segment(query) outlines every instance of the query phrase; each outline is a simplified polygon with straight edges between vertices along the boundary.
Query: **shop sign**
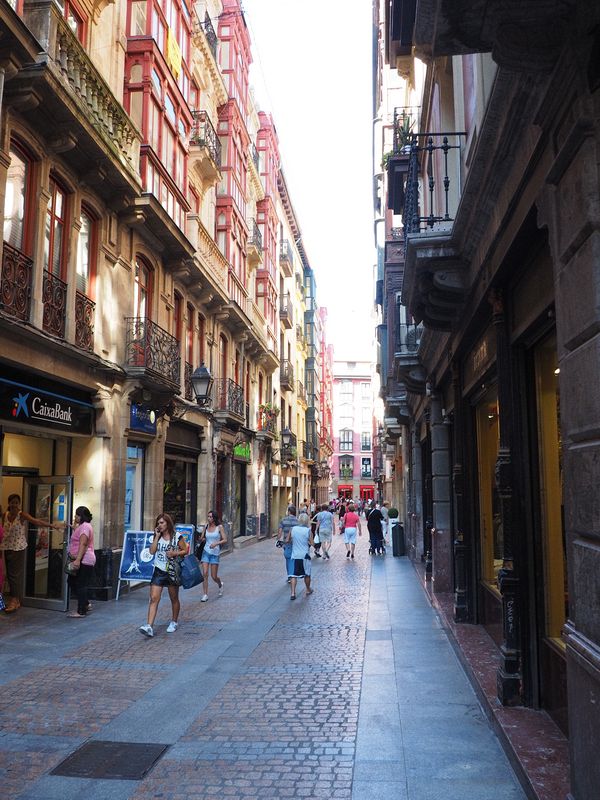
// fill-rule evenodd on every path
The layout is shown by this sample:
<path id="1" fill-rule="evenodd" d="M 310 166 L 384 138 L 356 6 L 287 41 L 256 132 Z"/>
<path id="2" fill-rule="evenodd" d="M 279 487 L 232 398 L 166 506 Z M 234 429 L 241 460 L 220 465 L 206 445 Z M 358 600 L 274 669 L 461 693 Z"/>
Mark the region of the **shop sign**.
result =
<path id="1" fill-rule="evenodd" d="M 157 430 L 157 424 L 155 411 L 145 406 L 138 404 L 131 404 L 130 411 L 130 430 L 156 435 Z"/>
<path id="2" fill-rule="evenodd" d="M 279 487 L 279 478 L 280 476 L 276 474 L 272 475 L 272 486 L 275 487 Z"/>
<path id="3" fill-rule="evenodd" d="M 34 387 L 0 378 L 0 418 L 25 424 L 55 429 L 67 433 L 92 434 L 94 411 L 92 404 L 79 401 L 67 396 L 39 390 Z"/>
<path id="4" fill-rule="evenodd" d="M 245 461 L 249 463 L 251 460 L 251 448 L 249 442 L 240 442 L 235 444 L 233 448 L 233 454 L 234 458 L 239 459 Z"/>

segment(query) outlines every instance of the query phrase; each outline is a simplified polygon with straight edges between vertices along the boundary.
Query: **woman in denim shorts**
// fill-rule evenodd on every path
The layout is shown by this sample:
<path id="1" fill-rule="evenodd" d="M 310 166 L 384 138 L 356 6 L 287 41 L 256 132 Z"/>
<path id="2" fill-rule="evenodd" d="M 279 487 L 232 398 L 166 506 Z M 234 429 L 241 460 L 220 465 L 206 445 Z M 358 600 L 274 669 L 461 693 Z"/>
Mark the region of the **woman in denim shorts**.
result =
<path id="1" fill-rule="evenodd" d="M 211 576 L 213 581 L 218 584 L 219 589 L 218 593 L 219 597 L 223 595 L 223 582 L 218 576 L 218 571 L 221 547 L 227 544 L 227 538 L 223 527 L 220 523 L 218 515 L 215 511 L 210 511 L 207 516 L 207 522 L 201 540 L 205 542 L 201 558 L 203 574 L 203 595 L 200 602 L 208 602 L 208 580 L 209 564 Z"/>

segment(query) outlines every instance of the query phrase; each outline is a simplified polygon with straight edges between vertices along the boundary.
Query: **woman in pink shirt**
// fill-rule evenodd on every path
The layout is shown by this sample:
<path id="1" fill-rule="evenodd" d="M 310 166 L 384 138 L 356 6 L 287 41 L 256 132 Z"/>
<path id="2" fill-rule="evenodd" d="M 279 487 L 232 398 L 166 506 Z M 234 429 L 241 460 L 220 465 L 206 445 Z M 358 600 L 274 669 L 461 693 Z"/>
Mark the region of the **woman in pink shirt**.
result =
<path id="1" fill-rule="evenodd" d="M 346 555 L 347 558 L 354 558 L 357 530 L 360 537 L 362 534 L 359 515 L 356 513 L 354 503 L 350 502 L 343 518 L 344 534 L 344 540 L 347 552 Z"/>
<path id="2" fill-rule="evenodd" d="M 75 573 L 69 575 L 68 581 L 71 591 L 76 595 L 78 603 L 76 612 L 68 613 L 69 618 L 84 618 L 90 609 L 90 604 L 88 600 L 88 588 L 93 578 L 96 559 L 94 548 L 94 533 L 91 525 L 92 515 L 88 507 L 80 506 L 75 510 L 74 519 L 74 526 L 69 543 L 68 554 L 72 562 Z"/>

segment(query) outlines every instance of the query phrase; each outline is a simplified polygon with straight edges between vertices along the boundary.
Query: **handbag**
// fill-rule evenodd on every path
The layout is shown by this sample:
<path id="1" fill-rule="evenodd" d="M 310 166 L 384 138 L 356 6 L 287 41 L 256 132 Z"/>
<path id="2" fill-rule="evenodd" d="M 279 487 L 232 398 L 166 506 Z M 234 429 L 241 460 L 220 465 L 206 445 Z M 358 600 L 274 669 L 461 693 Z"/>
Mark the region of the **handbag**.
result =
<path id="1" fill-rule="evenodd" d="M 313 539 L 314 545 L 318 545 L 321 544 L 319 533 L 316 533 Z"/>
<path id="2" fill-rule="evenodd" d="M 67 575 L 72 576 L 76 576 L 80 568 L 74 566 L 75 557 L 70 554 L 67 554 L 67 560 L 64 567 L 64 571 Z"/>
<path id="3" fill-rule="evenodd" d="M 5 609 L 5 602 L 2 594 L 0 591 L 0 611 Z"/>
<path id="4" fill-rule="evenodd" d="M 181 585 L 181 567 L 179 558 L 168 558 L 166 566 L 167 567 L 166 571 L 173 584 L 178 586 Z"/>
<path id="5" fill-rule="evenodd" d="M 181 566 L 181 584 L 184 589 L 188 589 L 198 585 L 203 581 L 203 577 L 199 559 L 193 554 L 189 554 L 183 558 Z"/>

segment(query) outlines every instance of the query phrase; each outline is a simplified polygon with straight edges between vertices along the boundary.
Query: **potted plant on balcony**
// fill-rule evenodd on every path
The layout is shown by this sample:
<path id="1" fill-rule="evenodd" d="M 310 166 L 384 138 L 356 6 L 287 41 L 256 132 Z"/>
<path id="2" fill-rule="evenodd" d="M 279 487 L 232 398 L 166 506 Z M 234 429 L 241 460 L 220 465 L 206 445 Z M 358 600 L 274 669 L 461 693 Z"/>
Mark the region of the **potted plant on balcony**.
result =
<path id="1" fill-rule="evenodd" d="M 269 402 L 260 404 L 258 408 L 259 418 L 259 430 L 271 430 L 274 426 L 274 422 L 279 414 L 281 409 Z"/>

